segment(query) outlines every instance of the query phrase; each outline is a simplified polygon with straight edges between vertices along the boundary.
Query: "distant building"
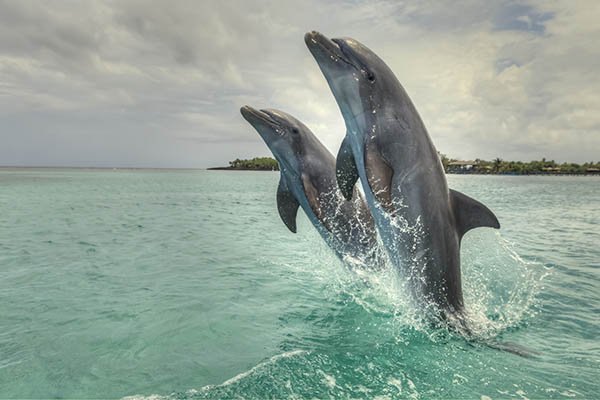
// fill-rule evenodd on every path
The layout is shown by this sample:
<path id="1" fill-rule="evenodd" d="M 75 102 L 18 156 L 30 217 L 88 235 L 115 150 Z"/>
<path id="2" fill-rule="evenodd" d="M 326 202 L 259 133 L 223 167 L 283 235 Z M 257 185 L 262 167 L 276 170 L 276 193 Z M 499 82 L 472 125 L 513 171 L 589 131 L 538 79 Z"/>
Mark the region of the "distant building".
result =
<path id="1" fill-rule="evenodd" d="M 448 172 L 451 173 L 466 173 L 473 172 L 475 167 L 477 166 L 477 162 L 473 161 L 453 161 L 455 162 L 450 162 L 448 165 Z"/>
<path id="2" fill-rule="evenodd" d="M 600 174 L 600 170 L 599 168 L 595 168 L 591 167 L 593 168 L 587 168 L 586 171 L 587 174 Z"/>
<path id="3" fill-rule="evenodd" d="M 560 172 L 561 170 L 561 168 L 559 167 L 544 167 L 543 166 L 542 171 L 547 172 Z"/>

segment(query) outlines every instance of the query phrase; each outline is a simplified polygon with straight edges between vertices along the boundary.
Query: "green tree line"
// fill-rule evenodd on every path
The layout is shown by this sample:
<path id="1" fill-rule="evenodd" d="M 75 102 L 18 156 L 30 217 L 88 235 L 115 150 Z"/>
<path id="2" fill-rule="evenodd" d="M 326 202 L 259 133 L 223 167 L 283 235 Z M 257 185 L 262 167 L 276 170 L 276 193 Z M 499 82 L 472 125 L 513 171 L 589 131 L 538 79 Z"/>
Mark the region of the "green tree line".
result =
<path id="1" fill-rule="evenodd" d="M 558 163 L 553 160 L 547 160 L 544 158 L 539 161 L 535 160 L 530 162 L 514 161 L 506 161 L 499 158 L 490 161 L 481 159 L 474 160 L 472 169 L 463 172 L 486 174 L 509 174 L 518 175 L 541 174 L 579 174 L 600 173 L 600 161 L 596 162 L 591 161 L 582 164 L 572 163 Z M 229 162 L 231 169 L 254 170 L 279 170 L 279 166 L 276 160 L 270 157 L 256 157 L 251 159 L 237 159 Z M 444 154 L 440 153 L 440 158 L 444 167 L 445 172 L 452 171 L 452 163 L 460 160 L 450 158 Z"/>
<path id="2" fill-rule="evenodd" d="M 276 160 L 272 158 L 268 157 L 256 157 L 251 159 L 237 159 L 229 162 L 231 170 L 232 169 L 257 170 L 279 170 L 279 166 Z"/>
<path id="3" fill-rule="evenodd" d="M 499 158 L 490 161 L 479 159 L 474 160 L 472 169 L 468 172 L 475 173 L 509 174 L 518 175 L 541 174 L 587 174 L 600 172 L 600 161 L 596 162 L 591 161 L 582 164 L 572 163 L 558 163 L 553 160 L 547 160 L 544 158 L 539 161 L 536 160 L 528 162 L 516 161 L 506 161 Z M 445 172 L 452 171 L 452 163 L 459 161 L 448 157 L 444 154 L 439 153 Z"/>

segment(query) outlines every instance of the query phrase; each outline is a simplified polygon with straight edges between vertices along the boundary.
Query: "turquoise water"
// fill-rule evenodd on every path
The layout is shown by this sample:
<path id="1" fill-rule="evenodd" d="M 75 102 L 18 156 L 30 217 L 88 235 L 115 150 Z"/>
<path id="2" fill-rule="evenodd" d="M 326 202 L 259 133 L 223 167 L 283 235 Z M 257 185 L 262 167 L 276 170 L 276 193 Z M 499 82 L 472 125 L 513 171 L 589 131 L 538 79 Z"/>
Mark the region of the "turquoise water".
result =
<path id="1" fill-rule="evenodd" d="M 555 177 L 448 176 L 450 186 L 478 199 L 494 210 L 502 225 L 500 233 L 487 228 L 471 231 L 463 241 L 463 282 L 467 307 L 480 340 L 469 340 L 427 323 L 406 302 L 396 275 L 390 271 L 354 275 L 331 253 L 303 214 L 299 218 L 297 235 L 290 233 L 277 216 L 274 198 L 279 173 L 259 172 L 128 170 L 6 169 L 0 171 L 0 398 L 121 398 L 128 395 L 138 398 L 362 398 L 545 398 L 598 397 L 600 386 L 600 178 Z M 540 353 L 530 359 L 487 347 L 487 339 L 513 342 Z"/>

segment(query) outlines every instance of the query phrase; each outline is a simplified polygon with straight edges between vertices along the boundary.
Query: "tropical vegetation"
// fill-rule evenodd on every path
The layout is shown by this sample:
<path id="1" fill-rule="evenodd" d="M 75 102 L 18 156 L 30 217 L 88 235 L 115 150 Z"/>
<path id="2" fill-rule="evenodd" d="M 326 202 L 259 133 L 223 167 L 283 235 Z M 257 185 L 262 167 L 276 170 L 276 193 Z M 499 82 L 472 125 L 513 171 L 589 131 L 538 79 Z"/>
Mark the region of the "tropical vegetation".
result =
<path id="1" fill-rule="evenodd" d="M 440 152 L 440 156 L 445 172 L 454 172 L 488 174 L 504 174 L 519 175 L 542 174 L 551 174 L 555 175 L 566 174 L 596 174 L 600 173 L 600 161 L 596 162 L 591 161 L 582 164 L 572 163 L 558 163 L 553 160 L 547 160 L 543 158 L 539 161 L 536 160 L 528 162 L 516 161 L 506 161 L 499 158 L 490 161 L 486 160 L 478 159 L 468 163 L 471 167 L 467 170 L 458 169 L 452 168 L 457 164 L 466 163 L 459 160 L 450 158 Z"/>
<path id="2" fill-rule="evenodd" d="M 481 159 L 477 159 L 473 161 L 466 162 L 451 158 L 441 153 L 439 155 L 443 165 L 445 172 L 453 172 L 483 174 L 505 174 L 516 175 L 549 174 L 555 175 L 570 174 L 600 174 L 600 161 L 596 162 L 591 161 L 582 164 L 572 163 L 558 163 L 553 160 L 547 160 L 544 158 L 539 161 L 536 160 L 528 162 L 516 161 L 506 161 L 499 158 L 490 161 Z M 258 170 L 279 171 L 279 166 L 276 160 L 270 157 L 257 157 L 250 159 L 237 159 L 230 161 L 227 169 L 242 170 Z M 466 164 L 470 167 L 466 169 L 460 168 L 461 164 Z"/>
<path id="3" fill-rule="evenodd" d="M 256 157 L 251 159 L 237 159 L 229 162 L 230 166 L 229 169 L 244 170 L 263 170 L 274 171 L 279 170 L 279 166 L 276 160 L 272 158 L 268 157 Z"/>

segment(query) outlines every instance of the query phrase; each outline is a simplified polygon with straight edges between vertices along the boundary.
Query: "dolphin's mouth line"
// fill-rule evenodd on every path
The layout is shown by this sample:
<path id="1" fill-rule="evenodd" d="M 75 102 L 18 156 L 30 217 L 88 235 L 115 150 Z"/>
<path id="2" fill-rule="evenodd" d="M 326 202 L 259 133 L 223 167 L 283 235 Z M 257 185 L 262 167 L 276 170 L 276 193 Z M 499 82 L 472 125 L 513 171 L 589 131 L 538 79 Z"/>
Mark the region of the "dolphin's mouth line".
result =
<path id="1" fill-rule="evenodd" d="M 330 40 L 336 47 L 339 51 L 340 55 L 337 56 L 340 60 L 351 66 L 356 69 L 359 70 L 359 68 L 347 59 L 343 49 L 338 43 L 339 39 L 330 39 Z"/>
<path id="2" fill-rule="evenodd" d="M 265 123 L 275 128 L 279 128 L 280 124 L 273 118 L 271 114 L 264 110 L 257 110 L 249 106 L 244 106 L 243 109 L 248 113 Z"/>
<path id="3" fill-rule="evenodd" d="M 264 115 L 263 120 L 275 126 L 280 127 L 280 123 L 276 120 L 273 114 L 267 110 L 262 109 L 262 110 L 258 111 L 263 115 Z"/>
<path id="4" fill-rule="evenodd" d="M 348 60 L 346 59 L 342 49 L 338 44 L 332 41 L 334 44 L 339 50 L 339 54 L 335 54 L 330 50 L 326 48 L 323 46 L 326 52 L 327 51 L 329 55 L 333 57 L 337 60 L 341 61 L 346 64 L 358 71 L 359 71 L 359 68 Z"/>
<path id="5" fill-rule="evenodd" d="M 314 33 L 310 36 L 310 41 L 320 47 L 324 52 L 335 60 L 339 60 L 352 67 L 359 70 L 355 65 L 345 58 L 345 55 L 340 45 L 336 43 L 336 39 L 330 39 L 319 33 L 316 37 Z M 329 46 L 325 45 L 328 44 Z"/>

